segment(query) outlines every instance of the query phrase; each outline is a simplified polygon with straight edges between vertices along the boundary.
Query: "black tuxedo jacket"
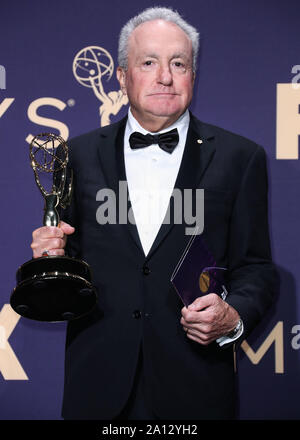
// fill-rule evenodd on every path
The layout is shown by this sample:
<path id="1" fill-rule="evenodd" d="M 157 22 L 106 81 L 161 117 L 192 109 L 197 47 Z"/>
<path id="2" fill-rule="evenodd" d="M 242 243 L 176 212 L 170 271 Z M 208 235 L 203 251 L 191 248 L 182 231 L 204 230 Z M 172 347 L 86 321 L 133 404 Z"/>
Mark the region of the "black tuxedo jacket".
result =
<path id="1" fill-rule="evenodd" d="M 119 122 L 73 139 L 70 143 L 70 165 L 74 171 L 74 190 L 72 206 L 64 213 L 64 220 L 76 227 L 76 232 L 68 238 L 67 254 L 83 259 L 91 265 L 94 283 L 98 290 L 99 299 L 96 308 L 88 315 L 68 323 L 66 346 L 63 417 L 67 419 L 110 419 L 118 415 L 127 401 L 133 382 L 140 348 L 143 353 L 145 381 L 148 403 L 160 419 L 220 419 L 234 417 L 234 369 L 232 348 L 222 349 L 215 342 L 207 346 L 203 346 L 187 338 L 180 323 L 182 304 L 170 282 L 171 275 L 190 238 L 185 232 L 186 224 L 163 224 L 147 257 L 144 255 L 135 224 L 99 224 L 95 219 L 100 203 L 95 197 L 100 189 L 110 188 L 118 195 L 119 181 L 126 181 L 123 150 L 123 140 L 126 118 Z M 181 189 L 203 188 L 205 196 L 205 213 L 203 237 L 216 259 L 218 265 L 228 267 L 227 285 L 229 293 L 227 300 L 239 313 L 244 323 L 244 338 L 254 328 L 272 302 L 276 281 L 276 274 L 271 259 L 268 226 L 267 197 L 267 176 L 264 150 L 255 143 L 217 127 L 200 122 L 192 115 L 185 149 L 175 187 Z"/>

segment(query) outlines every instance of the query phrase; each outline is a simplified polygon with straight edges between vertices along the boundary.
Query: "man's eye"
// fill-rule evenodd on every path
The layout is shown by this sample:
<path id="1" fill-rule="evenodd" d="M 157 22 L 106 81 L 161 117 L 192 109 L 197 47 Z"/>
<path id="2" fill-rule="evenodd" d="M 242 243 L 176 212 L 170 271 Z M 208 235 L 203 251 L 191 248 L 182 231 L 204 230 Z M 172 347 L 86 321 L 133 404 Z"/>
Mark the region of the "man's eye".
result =
<path id="1" fill-rule="evenodd" d="M 181 73 L 185 73 L 187 69 L 186 70 L 186 66 L 183 62 L 177 61 L 176 61 L 172 63 L 172 68 L 176 71 Z"/>
<path id="2" fill-rule="evenodd" d="M 148 66 L 152 65 L 153 62 L 149 60 L 145 62 L 144 65 Z"/>

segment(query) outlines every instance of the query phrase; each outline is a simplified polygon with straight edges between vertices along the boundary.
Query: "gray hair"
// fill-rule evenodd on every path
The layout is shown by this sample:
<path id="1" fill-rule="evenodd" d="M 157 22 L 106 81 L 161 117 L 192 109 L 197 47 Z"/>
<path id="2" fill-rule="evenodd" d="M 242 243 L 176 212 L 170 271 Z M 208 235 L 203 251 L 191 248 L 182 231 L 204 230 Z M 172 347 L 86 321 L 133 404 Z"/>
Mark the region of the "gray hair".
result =
<path id="1" fill-rule="evenodd" d="M 119 66 L 126 70 L 128 67 L 128 43 L 130 35 L 136 27 L 143 23 L 160 19 L 165 21 L 174 23 L 183 30 L 191 41 L 192 45 L 193 61 L 193 71 L 196 71 L 198 51 L 199 49 L 199 34 L 197 30 L 183 19 L 178 12 L 170 8 L 160 7 L 152 7 L 146 9 L 139 14 L 130 19 L 123 27 L 121 30 L 119 38 L 118 55 L 118 60 Z"/>

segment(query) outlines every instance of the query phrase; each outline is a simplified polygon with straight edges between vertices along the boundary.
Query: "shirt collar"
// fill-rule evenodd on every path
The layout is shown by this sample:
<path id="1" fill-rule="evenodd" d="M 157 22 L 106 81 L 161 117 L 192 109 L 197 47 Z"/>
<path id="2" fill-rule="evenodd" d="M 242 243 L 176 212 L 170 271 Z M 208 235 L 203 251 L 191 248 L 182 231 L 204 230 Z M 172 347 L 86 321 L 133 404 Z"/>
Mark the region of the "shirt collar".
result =
<path id="1" fill-rule="evenodd" d="M 170 126 L 164 129 L 157 133 L 152 133 L 144 129 L 134 117 L 132 114 L 131 110 L 129 107 L 127 124 L 128 134 L 129 135 L 134 132 L 137 131 L 143 134 L 145 134 L 149 133 L 154 134 L 163 133 L 171 130 L 177 128 L 179 135 L 179 139 L 182 132 L 187 130 L 190 120 L 190 115 L 188 109 L 179 117 L 177 121 L 176 121 Z"/>

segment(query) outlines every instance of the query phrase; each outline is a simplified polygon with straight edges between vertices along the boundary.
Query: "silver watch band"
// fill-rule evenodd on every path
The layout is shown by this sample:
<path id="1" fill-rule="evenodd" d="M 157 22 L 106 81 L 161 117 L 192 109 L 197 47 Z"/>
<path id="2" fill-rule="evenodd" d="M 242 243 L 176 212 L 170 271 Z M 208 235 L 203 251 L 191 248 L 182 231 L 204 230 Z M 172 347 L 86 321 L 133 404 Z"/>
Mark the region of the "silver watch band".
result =
<path id="1" fill-rule="evenodd" d="M 236 326 L 231 332 L 226 335 L 228 338 L 232 338 L 236 337 L 241 330 L 243 326 L 242 320 L 240 318 Z"/>

